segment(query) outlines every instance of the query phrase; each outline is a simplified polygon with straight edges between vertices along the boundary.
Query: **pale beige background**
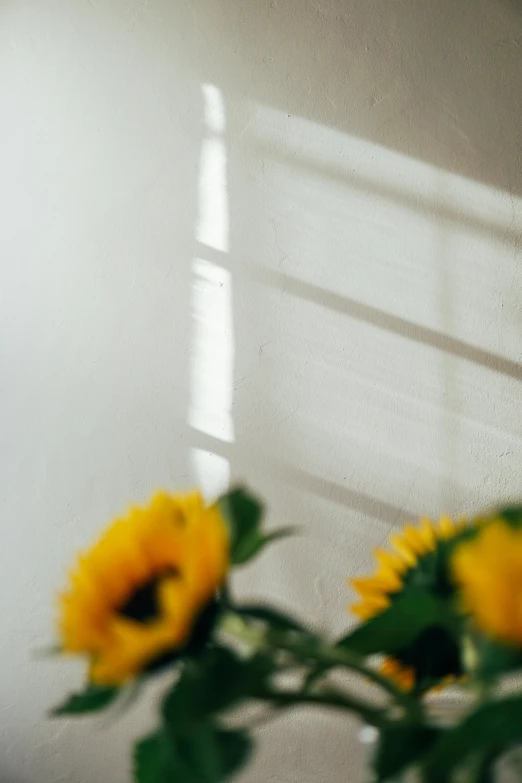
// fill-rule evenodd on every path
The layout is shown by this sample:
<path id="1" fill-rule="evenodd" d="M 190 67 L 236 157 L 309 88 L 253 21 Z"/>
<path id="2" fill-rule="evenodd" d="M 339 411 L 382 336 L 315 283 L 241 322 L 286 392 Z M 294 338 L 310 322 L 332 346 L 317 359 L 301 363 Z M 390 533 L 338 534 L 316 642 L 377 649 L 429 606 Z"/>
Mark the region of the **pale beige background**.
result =
<path id="1" fill-rule="evenodd" d="M 370 567 L 370 547 L 384 542 L 391 527 L 422 512 L 459 514 L 521 494 L 521 464 L 522 3 L 512 0 L 4 0 L 0 5 L 0 400 L 1 514 L 0 781 L 6 783 L 128 783 L 129 744 L 151 717 L 134 713 L 118 721 L 47 722 L 48 706 L 80 682 L 81 668 L 32 659 L 31 651 L 52 640 L 53 596 L 76 549 L 87 544 L 109 517 L 157 488 L 201 484 L 210 495 L 232 480 L 246 479 L 269 501 L 269 525 L 297 523 L 304 532 L 295 543 L 283 543 L 238 579 L 238 589 L 251 596 L 266 595 L 333 635 L 347 627 L 345 576 Z M 360 780 L 360 756 L 352 724 L 335 716 L 302 711 L 259 730 L 259 751 L 243 783 L 307 783 Z"/>

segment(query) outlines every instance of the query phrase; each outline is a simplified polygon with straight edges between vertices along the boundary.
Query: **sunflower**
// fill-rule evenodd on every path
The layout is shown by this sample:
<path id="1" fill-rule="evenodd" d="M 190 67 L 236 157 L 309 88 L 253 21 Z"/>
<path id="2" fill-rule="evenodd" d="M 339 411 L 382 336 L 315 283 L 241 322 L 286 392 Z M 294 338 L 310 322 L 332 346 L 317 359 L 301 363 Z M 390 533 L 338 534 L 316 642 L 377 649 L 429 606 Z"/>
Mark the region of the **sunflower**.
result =
<path id="1" fill-rule="evenodd" d="M 441 597 L 447 597 L 454 589 L 447 572 L 447 546 L 466 528 L 463 521 L 457 522 L 444 515 L 436 524 L 427 518 L 422 518 L 419 526 L 405 525 L 402 532 L 390 536 L 393 551 L 379 549 L 374 552 L 379 567 L 374 575 L 350 580 L 350 584 L 357 592 L 362 600 L 350 607 L 351 611 L 365 622 L 388 608 L 397 596 L 409 588 L 428 590 Z M 447 676 L 460 675 L 460 665 L 458 653 L 454 645 L 443 633 L 441 629 L 436 628 L 429 631 L 413 646 L 384 661 L 382 668 L 383 673 L 393 678 L 406 690 L 411 690 L 417 682 L 428 649 L 435 645 L 441 653 L 436 664 L 431 662 L 431 672 L 423 672 L 423 676 L 432 679 L 446 680 Z"/>
<path id="2" fill-rule="evenodd" d="M 201 617 L 212 603 L 227 571 L 229 559 L 229 543 L 226 525 L 216 506 L 206 507 L 200 494 L 196 492 L 186 495 L 156 494 L 148 507 L 131 509 L 127 517 L 115 520 L 91 550 L 81 556 L 70 577 L 69 587 L 60 597 L 59 631 L 64 652 L 85 654 L 90 658 L 90 681 L 102 685 L 118 685 L 146 670 L 159 659 L 186 646 Z"/>
<path id="3" fill-rule="evenodd" d="M 461 589 L 464 607 L 470 613 L 479 629 L 499 641 L 522 646 L 522 528 L 514 526 L 504 519 L 496 518 L 484 527 L 476 537 L 459 545 L 455 550 L 452 557 L 452 568 L 455 580 Z"/>

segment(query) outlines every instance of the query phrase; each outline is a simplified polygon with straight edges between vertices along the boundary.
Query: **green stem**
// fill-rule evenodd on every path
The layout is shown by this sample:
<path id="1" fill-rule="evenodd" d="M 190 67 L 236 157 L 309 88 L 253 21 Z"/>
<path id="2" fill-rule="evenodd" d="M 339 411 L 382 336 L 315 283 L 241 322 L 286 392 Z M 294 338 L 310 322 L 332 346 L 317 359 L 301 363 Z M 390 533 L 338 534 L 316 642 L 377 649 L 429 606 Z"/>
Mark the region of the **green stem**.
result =
<path id="1" fill-rule="evenodd" d="M 257 694 L 257 697 L 282 707 L 291 706 L 297 704 L 305 704 L 330 707 L 356 712 L 365 722 L 378 728 L 386 720 L 386 710 L 370 707 L 365 701 L 330 690 L 319 693 L 308 693 L 301 691 L 276 691 L 268 689 Z"/>
<path id="2" fill-rule="evenodd" d="M 296 639 L 290 637 L 287 633 L 271 629 L 267 631 L 248 625 L 243 618 L 236 614 L 228 614 L 223 619 L 222 628 L 239 640 L 258 648 L 273 647 L 290 653 L 299 659 L 312 659 L 319 664 L 323 664 L 328 667 L 341 666 L 362 675 L 387 692 L 397 704 L 401 706 L 410 716 L 418 720 L 422 718 L 423 712 L 421 704 L 400 688 L 392 681 L 374 669 L 370 668 L 356 655 L 339 647 L 334 647 L 318 644 L 316 640 Z"/>
<path id="3" fill-rule="evenodd" d="M 478 751 L 475 757 L 468 761 L 468 765 L 464 772 L 464 780 L 468 783 L 494 783 L 493 763 L 498 755 L 499 750 L 496 748 L 493 750 L 489 749 L 485 752 Z"/>
<path id="4" fill-rule="evenodd" d="M 347 668 L 363 676 L 387 692 L 394 700 L 408 711 L 411 711 L 412 707 L 418 705 L 410 698 L 409 694 L 400 689 L 395 683 L 374 669 L 370 668 L 363 663 L 358 656 L 345 650 L 344 649 L 322 646 L 311 650 L 312 656 L 320 663 Z M 285 650 L 299 652 L 299 645 L 293 645 L 290 643 L 285 644 Z"/>
<path id="5" fill-rule="evenodd" d="M 463 636 L 462 645 L 462 658 L 467 675 L 477 700 L 478 705 L 484 704 L 491 699 L 493 688 L 492 682 L 485 678 L 481 670 L 481 656 L 479 643 L 471 631 Z"/>

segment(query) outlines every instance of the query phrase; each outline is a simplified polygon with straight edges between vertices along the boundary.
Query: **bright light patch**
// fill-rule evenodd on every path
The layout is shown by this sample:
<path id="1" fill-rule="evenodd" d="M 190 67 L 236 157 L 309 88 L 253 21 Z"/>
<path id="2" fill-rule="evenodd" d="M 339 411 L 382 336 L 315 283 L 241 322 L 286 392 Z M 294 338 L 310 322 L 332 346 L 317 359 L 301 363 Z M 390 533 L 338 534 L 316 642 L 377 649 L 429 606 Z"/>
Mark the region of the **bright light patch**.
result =
<path id="1" fill-rule="evenodd" d="M 196 430 L 224 442 L 232 442 L 234 438 L 232 415 L 234 352 L 232 309 L 232 275 L 224 268 L 204 258 L 196 258 L 193 262 L 193 304 L 194 338 L 192 358 L 191 397 L 189 423 Z M 206 134 L 202 144 L 199 184 L 199 217 L 196 237 L 202 245 L 224 252 L 228 252 L 228 205 L 226 175 L 226 144 L 221 135 L 225 129 L 225 109 L 220 91 L 212 85 L 202 85 Z M 228 482 L 222 466 L 228 462 L 215 454 L 209 462 L 209 453 L 195 450 L 194 455 L 198 483 L 204 486 L 207 479 L 213 483 L 218 475 L 222 484 Z"/>
<path id="2" fill-rule="evenodd" d="M 222 252 L 227 252 L 229 248 L 229 217 L 227 193 L 226 168 L 227 160 L 225 143 L 222 136 L 225 130 L 225 112 L 222 98 L 218 89 L 212 85 L 202 85 L 204 104 L 204 116 L 207 133 L 202 145 L 200 160 L 199 189 L 199 216 L 196 237 L 200 242 Z"/>
<path id="3" fill-rule="evenodd" d="M 233 442 L 234 436 L 231 412 L 233 393 L 233 373 L 234 351 L 232 313 L 232 284 L 230 272 L 210 262 L 196 258 L 193 263 L 193 313 L 195 334 L 192 363 L 192 386 L 190 423 L 195 429 L 226 442 Z"/>
<path id="4" fill-rule="evenodd" d="M 225 492 L 229 484 L 230 476 L 230 469 L 228 460 L 225 458 L 212 452 L 200 449 L 192 449 L 191 458 L 195 483 L 201 490 L 206 500 L 210 502 Z"/>
<path id="5" fill-rule="evenodd" d="M 222 134 L 225 130 L 225 111 L 222 96 L 220 91 L 215 85 L 207 84 L 201 86 L 204 102 L 204 119 L 207 130 L 211 133 Z"/>

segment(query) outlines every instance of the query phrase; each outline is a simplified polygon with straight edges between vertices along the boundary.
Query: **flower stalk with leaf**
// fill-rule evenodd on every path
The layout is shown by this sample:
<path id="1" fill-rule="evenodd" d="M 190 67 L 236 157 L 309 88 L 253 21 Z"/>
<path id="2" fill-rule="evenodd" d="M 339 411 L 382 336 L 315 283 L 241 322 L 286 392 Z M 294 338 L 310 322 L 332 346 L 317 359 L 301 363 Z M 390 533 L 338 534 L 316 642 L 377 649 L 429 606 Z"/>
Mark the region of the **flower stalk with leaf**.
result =
<path id="1" fill-rule="evenodd" d="M 229 713 L 244 703 L 261 702 L 278 711 L 301 703 L 354 713 L 377 730 L 378 740 L 372 760 L 372 780 L 388 781 L 413 768 L 424 783 L 493 782 L 498 758 L 522 742 L 522 694 L 501 695 L 499 687 L 507 675 L 522 669 L 522 508 L 513 508 L 466 523 L 443 518 L 436 525 L 425 519 L 392 538 L 393 552 L 377 551 L 378 570 L 373 576 L 352 581 L 362 600 L 352 608 L 363 622 L 341 639 L 332 643 L 274 608 L 235 602 L 227 580 L 231 569 L 246 564 L 271 541 L 289 532 L 263 533 L 261 503 L 240 488 L 229 493 L 209 507 L 199 495 L 157 495 L 148 507 L 132 509 L 128 516 L 116 521 L 89 552 L 81 557 L 60 600 L 59 632 L 62 652 L 86 656 L 89 666 L 86 690 L 71 696 L 53 712 L 57 715 L 78 715 L 108 708 L 133 684 L 162 669 L 172 673 L 161 704 L 157 730 L 135 744 L 133 774 L 135 783 L 219 783 L 231 779 L 248 762 L 254 748 L 251 730 L 229 722 Z M 455 681 L 470 694 L 462 719 L 446 727 L 434 721 L 427 706 L 433 691 Z M 369 688 L 365 697 L 335 685 L 330 673 L 338 668 L 359 675 Z M 280 675 L 291 670 L 298 685 L 284 686 Z"/>

